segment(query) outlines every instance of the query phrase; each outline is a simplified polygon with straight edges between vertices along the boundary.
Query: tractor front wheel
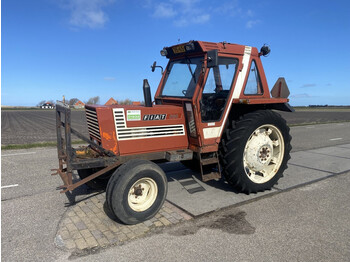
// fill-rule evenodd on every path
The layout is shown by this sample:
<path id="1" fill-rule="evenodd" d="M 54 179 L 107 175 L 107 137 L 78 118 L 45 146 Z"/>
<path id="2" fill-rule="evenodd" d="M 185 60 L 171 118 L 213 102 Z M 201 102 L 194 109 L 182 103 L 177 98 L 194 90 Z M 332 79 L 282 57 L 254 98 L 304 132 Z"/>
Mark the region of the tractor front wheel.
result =
<path id="1" fill-rule="evenodd" d="M 220 148 L 221 163 L 223 168 L 223 173 L 227 181 L 237 190 L 248 194 L 271 189 L 283 175 L 284 170 L 287 168 L 287 162 L 290 158 L 291 144 L 290 145 L 291 137 L 289 134 L 289 128 L 286 124 L 286 121 L 278 114 L 270 110 L 259 110 L 243 115 L 239 120 L 232 123 L 232 127 L 225 131 Z"/>
<path id="2" fill-rule="evenodd" d="M 107 185 L 106 196 L 106 202 L 110 209 L 120 221 L 126 224 L 136 224 L 152 218 L 152 217 L 156 215 L 162 206 L 165 200 L 168 188 L 166 175 L 161 168 L 153 162 L 144 160 L 130 160 L 122 165 L 115 171 Z"/>

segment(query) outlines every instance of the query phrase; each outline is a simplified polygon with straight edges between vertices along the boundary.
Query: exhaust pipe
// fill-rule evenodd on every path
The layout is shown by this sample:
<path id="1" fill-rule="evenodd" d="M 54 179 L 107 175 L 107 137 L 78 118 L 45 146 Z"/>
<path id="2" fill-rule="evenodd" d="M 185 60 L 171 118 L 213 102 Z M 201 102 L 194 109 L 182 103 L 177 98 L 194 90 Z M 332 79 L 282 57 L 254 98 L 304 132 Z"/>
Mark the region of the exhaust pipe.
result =
<path id="1" fill-rule="evenodd" d="M 150 86 L 147 79 L 144 79 L 143 82 L 143 89 L 145 105 L 147 107 L 152 107 L 152 102 L 151 95 Z"/>

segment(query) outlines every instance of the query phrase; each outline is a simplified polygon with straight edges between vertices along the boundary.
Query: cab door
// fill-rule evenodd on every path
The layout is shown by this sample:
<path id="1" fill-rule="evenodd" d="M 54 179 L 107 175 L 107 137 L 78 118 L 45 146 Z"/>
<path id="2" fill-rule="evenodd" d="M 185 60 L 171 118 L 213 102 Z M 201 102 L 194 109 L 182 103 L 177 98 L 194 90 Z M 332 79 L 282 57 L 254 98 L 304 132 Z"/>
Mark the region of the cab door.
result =
<path id="1" fill-rule="evenodd" d="M 223 120 L 232 96 L 232 92 L 235 82 L 240 60 L 239 57 L 231 56 L 220 57 L 218 59 L 218 64 L 212 68 L 207 68 L 206 77 L 199 92 L 194 102 L 196 106 L 198 115 L 197 116 L 197 125 L 200 136 L 200 142 L 203 152 L 216 151 L 218 146 L 220 134 L 225 124 Z"/>

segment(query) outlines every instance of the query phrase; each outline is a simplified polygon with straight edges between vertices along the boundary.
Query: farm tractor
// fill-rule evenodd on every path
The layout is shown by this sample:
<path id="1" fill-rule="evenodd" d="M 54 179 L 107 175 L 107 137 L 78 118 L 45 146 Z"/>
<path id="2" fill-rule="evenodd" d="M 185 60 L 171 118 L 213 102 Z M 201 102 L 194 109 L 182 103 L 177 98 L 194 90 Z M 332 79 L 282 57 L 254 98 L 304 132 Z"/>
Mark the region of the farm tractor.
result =
<path id="1" fill-rule="evenodd" d="M 294 111 L 288 103 L 289 91 L 284 78 L 279 78 L 270 93 L 261 60 L 261 56 L 267 56 L 271 50 L 264 44 L 259 53 L 258 48 L 224 42 L 217 43 L 198 41 L 192 41 L 161 49 L 161 55 L 170 59 L 164 71 L 153 101 L 151 97 L 150 87 L 147 80 L 143 81 L 144 106 L 120 105 L 103 106 L 97 105 L 85 105 L 85 108 L 89 137 L 84 136 L 71 127 L 71 113 L 69 107 L 63 102 L 58 102 L 56 108 L 57 140 L 59 167 L 55 172 L 61 176 L 64 183 L 60 188 L 65 192 L 72 191 L 83 183 L 91 187 L 106 190 L 106 204 L 119 220 L 126 224 L 135 224 L 152 218 L 162 206 L 167 194 L 167 177 L 157 163 L 164 161 L 180 161 L 188 167 L 195 169 L 203 181 L 218 180 L 223 176 L 236 191 L 248 194 L 268 190 L 282 177 L 290 157 L 291 145 L 291 137 L 286 122 L 276 111 Z M 89 146 L 72 148 L 72 135 L 84 140 Z M 81 180 L 73 179 L 73 170 L 76 170 Z M 159 67 L 155 61 L 151 67 L 152 71 Z"/>

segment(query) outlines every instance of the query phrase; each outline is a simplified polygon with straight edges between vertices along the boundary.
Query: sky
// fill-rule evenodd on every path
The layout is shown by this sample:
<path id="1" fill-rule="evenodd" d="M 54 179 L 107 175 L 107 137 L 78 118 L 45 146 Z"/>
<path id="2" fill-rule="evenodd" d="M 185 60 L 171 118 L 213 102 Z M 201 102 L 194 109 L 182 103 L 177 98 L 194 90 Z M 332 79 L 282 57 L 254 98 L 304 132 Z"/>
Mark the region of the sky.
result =
<path id="1" fill-rule="evenodd" d="M 152 73 L 150 67 L 155 60 L 158 65 L 166 66 L 168 60 L 160 55 L 160 51 L 163 47 L 193 40 L 217 42 L 225 41 L 259 48 L 266 43 L 271 47 L 270 56 L 261 58 L 270 89 L 279 77 L 284 76 L 290 90 L 290 104 L 294 106 L 321 105 L 350 105 L 350 53 L 349 49 L 350 37 L 350 0 L 291 1 L 269 0 L 263 1 L 223 0 L 219 1 L 205 0 L 59 0 L 1 0 L 1 105 L 14 106 L 34 106 L 42 100 L 61 100 L 63 95 L 68 99 L 77 98 L 85 102 L 91 97 L 99 96 L 102 105 L 111 97 L 117 100 L 129 99 L 136 101 L 143 101 L 142 84 L 146 77 L 149 81 L 153 97 L 161 78 L 160 69 Z"/>

